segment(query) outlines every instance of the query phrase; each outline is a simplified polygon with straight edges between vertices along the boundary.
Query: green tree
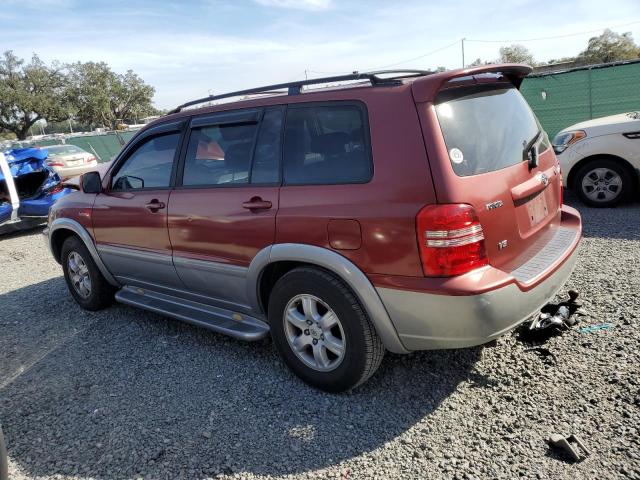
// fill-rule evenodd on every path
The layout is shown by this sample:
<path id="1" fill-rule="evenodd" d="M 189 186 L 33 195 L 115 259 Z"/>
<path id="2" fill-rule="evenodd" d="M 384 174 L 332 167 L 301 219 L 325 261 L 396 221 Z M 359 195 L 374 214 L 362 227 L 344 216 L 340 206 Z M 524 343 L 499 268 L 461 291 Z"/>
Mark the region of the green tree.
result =
<path id="1" fill-rule="evenodd" d="M 531 65 L 535 64 L 534 58 L 531 52 L 527 48 L 522 45 L 515 44 L 499 48 L 500 60 L 499 58 L 500 63 L 521 63 Z"/>
<path id="2" fill-rule="evenodd" d="M 631 32 L 627 32 L 623 34 L 619 34 L 607 28 L 600 36 L 589 38 L 587 49 L 580 53 L 579 59 L 588 64 L 606 63 L 615 61 L 637 59 L 640 55 L 640 48 L 634 41 Z"/>
<path id="3" fill-rule="evenodd" d="M 140 77 L 130 70 L 123 74 L 115 74 L 105 62 L 74 63 L 70 68 L 71 88 L 70 86 L 71 99 L 76 111 L 75 118 L 79 123 L 95 126 L 99 125 L 115 128 L 119 121 L 132 123 L 142 116 L 155 114 L 157 110 L 153 107 L 152 100 L 155 90 L 152 86 L 147 85 Z"/>
<path id="4" fill-rule="evenodd" d="M 48 66 L 34 54 L 30 62 L 26 63 L 10 51 L 5 51 L 0 60 L 0 130 L 14 133 L 19 140 L 25 139 L 32 125 L 42 119 L 54 122 L 68 119 L 70 111 L 67 94 L 67 81 L 63 66 L 56 62 Z"/>

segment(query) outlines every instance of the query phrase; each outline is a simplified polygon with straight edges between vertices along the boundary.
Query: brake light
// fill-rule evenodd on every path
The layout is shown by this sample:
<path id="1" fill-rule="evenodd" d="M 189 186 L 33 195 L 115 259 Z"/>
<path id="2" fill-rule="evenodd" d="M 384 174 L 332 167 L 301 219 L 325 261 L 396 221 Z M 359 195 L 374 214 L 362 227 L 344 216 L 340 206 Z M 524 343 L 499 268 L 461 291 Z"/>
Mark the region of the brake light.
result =
<path id="1" fill-rule="evenodd" d="M 94 156 L 89 156 L 91 157 L 87 157 L 84 159 L 84 163 L 90 163 L 96 161 L 96 157 Z"/>
<path id="2" fill-rule="evenodd" d="M 485 247 L 483 230 L 476 213 L 472 206 L 464 204 L 427 205 L 419 212 L 416 219 L 419 247 L 424 275 L 429 276 L 452 276 L 459 275 L 488 264 Z"/>
<path id="3" fill-rule="evenodd" d="M 60 162 L 50 161 L 46 163 L 48 164 L 47 165 L 51 167 L 64 167 L 64 163 Z"/>
<path id="4" fill-rule="evenodd" d="M 51 188 L 47 193 L 50 195 L 52 195 L 60 192 L 65 188 L 63 184 L 60 182 Z"/>

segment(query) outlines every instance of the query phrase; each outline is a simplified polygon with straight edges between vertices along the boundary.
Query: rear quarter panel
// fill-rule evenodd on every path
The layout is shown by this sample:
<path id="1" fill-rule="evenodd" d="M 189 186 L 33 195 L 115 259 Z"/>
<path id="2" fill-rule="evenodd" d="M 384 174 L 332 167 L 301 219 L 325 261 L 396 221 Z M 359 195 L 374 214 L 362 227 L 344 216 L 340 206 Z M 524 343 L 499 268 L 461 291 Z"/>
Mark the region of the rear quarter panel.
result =
<path id="1" fill-rule="evenodd" d="M 374 173 L 371 181 L 365 184 L 289 186 L 282 186 L 280 196 L 280 208 L 277 215 L 276 243 L 305 243 L 331 249 L 345 256 L 366 273 L 374 273 L 413 276 L 423 276 L 417 244 L 415 225 L 416 214 L 426 204 L 435 203 L 435 194 L 422 134 L 410 86 L 389 88 L 371 88 L 338 93 L 336 100 L 340 99 L 361 101 L 366 105 L 368 112 Z M 362 234 L 362 241 L 358 249 L 332 249 L 327 230 L 331 219 L 353 219 L 359 222 Z"/>

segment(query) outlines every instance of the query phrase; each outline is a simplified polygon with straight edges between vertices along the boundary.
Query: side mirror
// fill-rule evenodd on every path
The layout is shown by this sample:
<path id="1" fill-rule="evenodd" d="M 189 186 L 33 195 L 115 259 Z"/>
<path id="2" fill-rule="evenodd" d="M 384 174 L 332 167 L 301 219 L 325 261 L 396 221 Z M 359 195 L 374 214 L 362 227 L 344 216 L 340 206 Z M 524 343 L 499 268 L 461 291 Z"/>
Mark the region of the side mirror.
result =
<path id="1" fill-rule="evenodd" d="M 102 191 L 102 187 L 100 175 L 98 172 L 92 171 L 84 174 L 80 177 L 80 181 L 81 191 L 85 193 L 93 194 L 97 194 Z"/>

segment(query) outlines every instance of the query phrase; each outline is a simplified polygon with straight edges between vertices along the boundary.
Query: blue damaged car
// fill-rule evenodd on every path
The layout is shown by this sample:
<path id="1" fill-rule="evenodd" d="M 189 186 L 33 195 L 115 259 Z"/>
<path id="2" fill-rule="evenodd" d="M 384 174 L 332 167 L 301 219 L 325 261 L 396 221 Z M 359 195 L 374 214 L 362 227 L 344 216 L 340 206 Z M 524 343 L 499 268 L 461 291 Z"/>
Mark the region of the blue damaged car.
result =
<path id="1" fill-rule="evenodd" d="M 16 149 L 0 152 L 0 234 L 25 228 L 31 228 L 42 223 L 46 222 L 49 209 L 58 199 L 70 193 L 71 189 L 65 188 L 58 174 L 46 165 L 47 149 L 26 148 Z"/>

